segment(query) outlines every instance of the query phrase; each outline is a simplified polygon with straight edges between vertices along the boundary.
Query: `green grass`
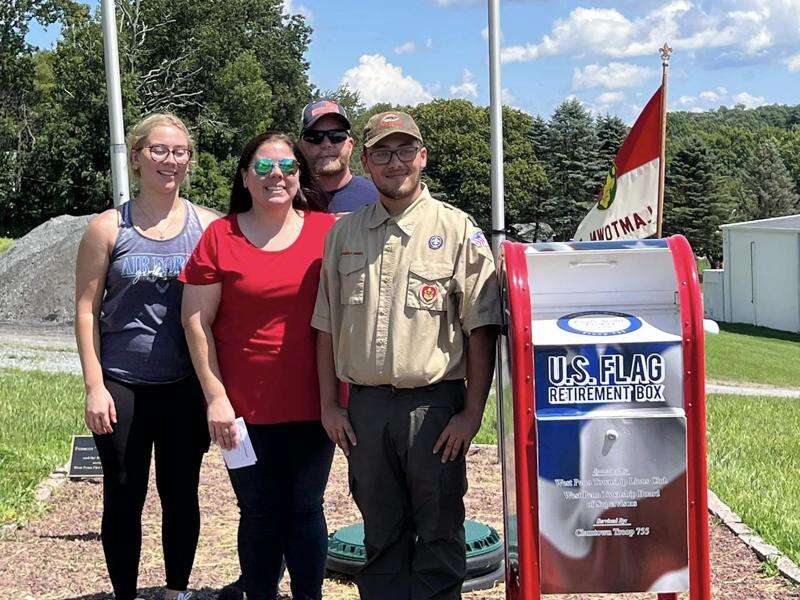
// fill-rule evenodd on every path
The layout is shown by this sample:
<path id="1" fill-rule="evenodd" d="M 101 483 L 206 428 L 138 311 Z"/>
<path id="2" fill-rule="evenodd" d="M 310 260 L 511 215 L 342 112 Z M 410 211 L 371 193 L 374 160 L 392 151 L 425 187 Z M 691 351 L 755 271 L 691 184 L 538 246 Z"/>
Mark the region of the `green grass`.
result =
<path id="1" fill-rule="evenodd" d="M 800 401 L 793 399 L 712 395 L 708 401 L 709 487 L 753 529 L 769 543 L 775 545 L 795 562 L 800 561 L 800 434 Z"/>
<path id="2" fill-rule="evenodd" d="M 83 421 L 83 387 L 81 379 L 77 376 L 29 371 L 6 370 L 0 372 L 0 522 L 24 522 L 38 510 L 33 494 L 36 486 L 53 468 L 65 462 L 68 457 L 72 434 L 85 432 Z"/>
<path id="3" fill-rule="evenodd" d="M 720 323 L 720 333 L 716 335 L 706 335 L 706 376 L 710 379 L 737 382 L 747 382 L 784 387 L 800 388 L 800 370 L 797 366 L 800 362 L 800 335 L 751 325 Z"/>
<path id="4" fill-rule="evenodd" d="M 6 238 L 0 237 L 0 254 L 1 254 L 7 250 L 15 240 L 11 238 Z"/>
<path id="5" fill-rule="evenodd" d="M 497 422 L 496 399 L 493 387 L 487 401 L 481 426 L 474 440 L 474 443 L 487 444 L 496 444 L 497 438 Z"/>

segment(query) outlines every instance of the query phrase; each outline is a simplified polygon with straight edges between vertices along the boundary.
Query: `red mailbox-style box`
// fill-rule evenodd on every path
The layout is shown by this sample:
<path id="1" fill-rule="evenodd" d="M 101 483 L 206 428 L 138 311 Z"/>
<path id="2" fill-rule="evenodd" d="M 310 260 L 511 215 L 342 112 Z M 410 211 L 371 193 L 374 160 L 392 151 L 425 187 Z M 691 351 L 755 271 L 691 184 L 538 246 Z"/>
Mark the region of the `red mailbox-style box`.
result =
<path id="1" fill-rule="evenodd" d="M 498 265 L 506 320 L 499 348 L 498 383 L 498 431 L 502 457 L 507 599 L 531 600 L 555 593 L 657 593 L 660 600 L 676 599 L 679 593 L 689 591 L 691 600 L 710 600 L 702 299 L 694 255 L 685 237 L 677 236 L 662 240 L 537 244 L 503 243 Z"/>

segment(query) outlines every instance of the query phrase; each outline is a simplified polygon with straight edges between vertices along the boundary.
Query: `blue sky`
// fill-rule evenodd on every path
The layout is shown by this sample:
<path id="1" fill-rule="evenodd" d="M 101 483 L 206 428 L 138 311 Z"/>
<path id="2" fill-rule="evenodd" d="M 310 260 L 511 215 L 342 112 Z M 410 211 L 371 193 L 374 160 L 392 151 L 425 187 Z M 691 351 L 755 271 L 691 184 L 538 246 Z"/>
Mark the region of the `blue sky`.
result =
<path id="1" fill-rule="evenodd" d="M 660 61 L 657 50 L 665 40 L 675 49 L 671 60 L 669 93 L 671 110 L 702 110 L 740 103 L 749 107 L 773 103 L 800 104 L 800 0 L 629 0 L 607 1 L 505 0 L 501 2 L 502 54 L 502 84 L 505 102 L 533 114 L 550 115 L 557 104 L 574 95 L 597 113 L 611 112 L 631 122 L 660 82 Z M 311 80 L 324 91 L 345 83 L 358 90 L 367 104 L 383 101 L 414 104 L 438 97 L 463 97 L 480 104 L 488 104 L 488 73 L 487 8 L 484 0 L 404 0 L 400 2 L 340 0 L 284 0 L 284 11 L 303 14 L 315 29 L 308 55 Z M 48 47 L 59 34 L 34 28 L 28 40 Z"/>

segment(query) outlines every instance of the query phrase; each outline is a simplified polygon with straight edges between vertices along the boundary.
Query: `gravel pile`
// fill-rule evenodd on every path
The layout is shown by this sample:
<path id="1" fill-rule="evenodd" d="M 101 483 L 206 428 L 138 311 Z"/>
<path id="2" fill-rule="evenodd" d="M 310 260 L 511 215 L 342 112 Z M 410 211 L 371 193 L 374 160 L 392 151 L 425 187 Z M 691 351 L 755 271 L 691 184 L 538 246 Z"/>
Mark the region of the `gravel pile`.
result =
<path id="1" fill-rule="evenodd" d="M 74 278 L 77 248 L 86 226 L 94 215 L 78 216 L 62 215 L 46 222 L 15 242 L 8 251 L 0 255 L 0 320 L 61 323 L 73 322 L 75 308 L 74 297 Z"/>

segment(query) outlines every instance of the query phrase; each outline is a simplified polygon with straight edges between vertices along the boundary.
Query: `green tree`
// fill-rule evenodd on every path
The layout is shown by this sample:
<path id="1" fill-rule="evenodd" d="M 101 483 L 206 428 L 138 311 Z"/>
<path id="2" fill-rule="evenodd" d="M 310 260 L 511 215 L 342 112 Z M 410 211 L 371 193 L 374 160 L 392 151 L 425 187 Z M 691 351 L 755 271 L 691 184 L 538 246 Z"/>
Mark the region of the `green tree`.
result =
<path id="1" fill-rule="evenodd" d="M 782 158 L 794 183 L 794 188 L 796 193 L 800 194 L 800 125 L 795 125 L 791 130 L 783 132 L 780 138 L 779 144 Z"/>
<path id="2" fill-rule="evenodd" d="M 598 143 L 598 159 L 601 165 L 604 165 L 606 170 L 609 170 L 616 155 L 625 139 L 628 134 L 629 128 L 620 118 L 614 115 L 607 114 L 598 118 L 596 124 Z"/>
<path id="3" fill-rule="evenodd" d="M 664 235 L 681 234 L 687 237 L 697 255 L 706 257 L 715 265 L 720 264 L 722 259 L 721 236 L 719 226 L 727 221 L 731 211 L 730 203 L 721 193 L 720 182 L 715 170 L 712 154 L 701 141 L 694 139 L 687 142 L 684 146 L 667 165 L 665 186 Z"/>
<path id="4" fill-rule="evenodd" d="M 760 219 L 787 215 L 796 212 L 798 203 L 798 196 L 795 190 L 795 185 L 783 161 L 775 140 L 768 138 L 756 146 L 746 166 L 744 179 L 745 187 L 745 204 L 744 208 L 750 219 Z"/>
<path id="5" fill-rule="evenodd" d="M 19 228 L 10 220 L 10 213 L 19 211 L 21 205 L 17 200 L 25 183 L 23 179 L 25 160 L 36 144 L 40 122 L 42 98 L 37 89 L 37 80 L 48 75 L 41 70 L 35 48 L 25 41 L 32 21 L 45 26 L 54 22 L 69 4 L 67 0 L 6 0 L 0 4 L 0 216 L 0 235 L 18 234 Z"/>
<path id="6" fill-rule="evenodd" d="M 601 165 L 598 156 L 599 145 L 593 120 L 590 114 L 577 99 L 570 99 L 559 105 L 555 110 L 548 127 L 548 141 L 549 149 L 548 172 L 551 192 L 545 204 L 544 211 L 557 239 L 571 239 L 578 225 L 595 201 L 601 189 L 606 170 L 605 165 Z"/>
<path id="7" fill-rule="evenodd" d="M 420 128 L 428 153 L 428 163 L 424 176 L 434 194 L 471 214 L 485 231 L 491 230 L 491 159 L 489 110 L 484 107 L 478 107 L 465 100 L 436 100 L 414 107 L 411 111 Z M 533 146 L 527 133 L 530 127 L 530 116 L 513 108 L 504 107 L 505 202 L 507 224 L 531 222 L 537 218 L 541 191 L 546 181 L 544 173 L 536 158 Z"/>
<path id="8" fill-rule="evenodd" d="M 539 115 L 535 115 L 532 120 L 530 130 L 530 138 L 539 161 L 543 164 L 548 164 L 550 156 L 548 122 Z"/>
<path id="9" fill-rule="evenodd" d="M 191 199 L 218 208 L 226 208 L 233 166 L 244 143 L 252 135 L 269 127 L 296 134 L 301 108 L 309 100 L 313 90 L 307 79 L 308 64 L 304 58 L 311 30 L 300 16 L 285 17 L 280 0 L 230 0 L 226 2 L 197 3 L 186 0 L 118 0 L 119 42 L 124 119 L 128 127 L 149 111 L 173 111 L 183 118 L 195 134 L 198 150 Z M 0 208 L 25 207 L 11 222 L 11 210 L 2 210 L 0 228 L 21 233 L 50 217 L 65 213 L 91 213 L 110 205 L 110 185 L 106 89 L 99 13 L 92 14 L 85 4 L 59 0 L 62 36 L 53 51 L 34 55 L 35 69 L 31 67 L 33 93 L 28 96 L 38 99 L 28 149 L 12 154 L 19 167 L 21 186 L 4 186 L 6 168 L 0 178 Z M 0 152 L 0 162 L 9 158 L 9 151 Z M 0 110 L 0 129 L 7 120 Z"/>

